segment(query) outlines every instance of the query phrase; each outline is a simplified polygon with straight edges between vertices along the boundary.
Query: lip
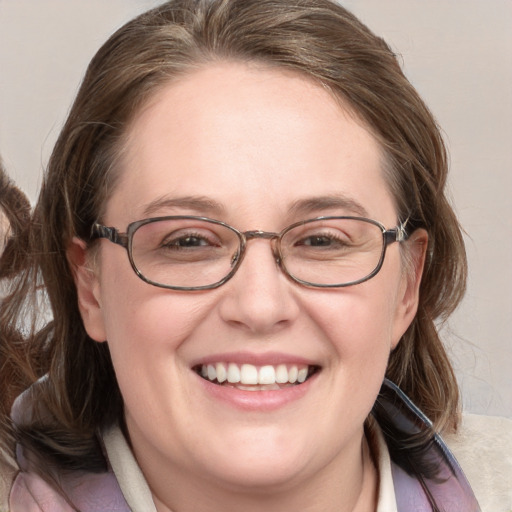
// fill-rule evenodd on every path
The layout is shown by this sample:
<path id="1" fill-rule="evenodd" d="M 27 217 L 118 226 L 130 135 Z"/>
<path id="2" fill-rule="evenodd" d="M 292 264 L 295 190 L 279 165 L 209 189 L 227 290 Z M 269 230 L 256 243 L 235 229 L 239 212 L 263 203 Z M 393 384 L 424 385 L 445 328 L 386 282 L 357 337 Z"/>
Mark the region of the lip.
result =
<path id="1" fill-rule="evenodd" d="M 255 411 L 268 412 L 276 410 L 300 399 L 305 396 L 317 379 L 318 373 L 314 374 L 310 378 L 300 385 L 290 386 L 279 390 L 263 391 L 246 391 L 231 387 L 217 385 L 201 377 L 194 372 L 195 376 L 207 394 L 215 400 L 217 400 L 239 409 L 246 411 Z"/>
<path id="2" fill-rule="evenodd" d="M 219 353 L 195 360 L 191 364 L 192 368 L 196 366 L 212 364 L 219 362 L 232 362 L 240 365 L 245 363 L 257 366 L 286 364 L 290 365 L 294 364 L 312 366 L 321 366 L 318 362 L 306 358 L 278 352 L 255 353 L 243 352 L 227 352 L 223 353 Z"/>
<path id="3" fill-rule="evenodd" d="M 227 361 L 239 364 L 249 363 L 256 366 L 286 364 L 304 365 L 322 367 L 317 363 L 304 358 L 276 352 L 260 354 L 238 352 L 234 353 L 221 353 L 196 360 L 191 369 L 204 392 L 212 399 L 223 403 L 233 408 L 245 411 L 271 412 L 284 407 L 304 397 L 315 384 L 318 378 L 320 371 L 313 374 L 302 384 L 285 387 L 279 390 L 269 390 L 251 391 L 243 390 L 228 386 L 222 386 L 201 377 L 193 368 L 199 365 L 215 364 L 220 361 Z"/>

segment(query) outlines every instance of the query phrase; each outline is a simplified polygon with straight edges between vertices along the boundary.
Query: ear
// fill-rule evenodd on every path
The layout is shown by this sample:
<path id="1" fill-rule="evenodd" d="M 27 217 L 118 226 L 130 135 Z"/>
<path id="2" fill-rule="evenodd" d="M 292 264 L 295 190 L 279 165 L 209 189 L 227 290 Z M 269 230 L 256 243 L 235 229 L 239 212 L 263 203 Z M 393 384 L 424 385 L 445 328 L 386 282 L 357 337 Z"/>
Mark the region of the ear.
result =
<path id="1" fill-rule="evenodd" d="M 66 254 L 74 279 L 77 292 L 79 309 L 85 329 L 89 336 L 96 341 L 101 342 L 105 341 L 106 337 L 103 314 L 101 309 L 100 292 L 100 285 L 96 271 L 90 267 L 86 243 L 75 236 L 67 249 Z"/>
<path id="2" fill-rule="evenodd" d="M 406 243 L 405 251 L 407 251 L 404 273 L 397 300 L 397 306 L 394 327 L 392 348 L 395 349 L 403 335 L 412 322 L 417 312 L 419 301 L 419 293 L 426 255 L 428 243 L 428 233 L 423 229 L 416 229 L 409 238 Z"/>

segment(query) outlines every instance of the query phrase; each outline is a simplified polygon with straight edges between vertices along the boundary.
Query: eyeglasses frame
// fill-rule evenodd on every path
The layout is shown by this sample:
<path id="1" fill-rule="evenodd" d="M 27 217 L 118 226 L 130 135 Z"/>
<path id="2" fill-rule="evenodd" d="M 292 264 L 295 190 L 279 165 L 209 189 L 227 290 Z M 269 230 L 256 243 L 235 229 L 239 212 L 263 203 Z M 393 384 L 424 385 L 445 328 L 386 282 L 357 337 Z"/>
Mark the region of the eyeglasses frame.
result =
<path id="1" fill-rule="evenodd" d="M 271 240 L 271 248 L 277 264 L 285 276 L 303 286 L 313 288 L 343 288 L 356 285 L 371 279 L 381 270 L 385 257 L 387 246 L 395 242 L 401 243 L 407 240 L 409 235 L 406 230 L 408 219 L 391 229 L 386 229 L 384 225 L 375 220 L 364 217 L 352 216 L 322 216 L 301 221 L 291 224 L 278 233 L 258 230 L 251 230 L 242 232 L 222 221 L 201 216 L 180 215 L 176 216 L 165 216 L 148 218 L 130 223 L 126 228 L 126 232 L 122 233 L 116 227 L 108 227 L 97 222 L 92 225 L 90 241 L 103 238 L 126 249 L 131 266 L 138 277 L 146 283 L 160 288 L 184 291 L 197 291 L 213 289 L 220 287 L 232 278 L 240 266 L 244 258 L 248 241 L 259 238 Z M 133 259 L 132 246 L 134 233 L 143 225 L 166 220 L 198 220 L 222 226 L 234 232 L 239 240 L 239 250 L 233 259 L 233 268 L 223 279 L 210 285 L 190 287 L 185 287 L 161 284 L 153 281 L 144 276 L 137 267 Z M 281 249 L 281 241 L 284 235 L 296 227 L 323 220 L 337 220 L 349 219 L 363 221 L 375 225 L 381 230 L 383 238 L 382 249 L 378 264 L 370 274 L 358 280 L 341 284 L 316 284 L 298 278 L 289 272 L 284 264 Z"/>

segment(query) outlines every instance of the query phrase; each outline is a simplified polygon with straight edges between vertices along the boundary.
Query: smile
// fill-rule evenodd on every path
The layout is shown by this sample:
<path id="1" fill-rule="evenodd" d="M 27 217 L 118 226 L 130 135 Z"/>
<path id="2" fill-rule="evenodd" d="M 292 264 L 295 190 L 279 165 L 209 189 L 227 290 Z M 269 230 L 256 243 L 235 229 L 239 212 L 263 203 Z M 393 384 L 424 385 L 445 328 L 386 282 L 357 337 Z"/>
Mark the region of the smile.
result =
<path id="1" fill-rule="evenodd" d="M 205 364 L 196 366 L 194 369 L 201 377 L 215 384 L 223 386 L 234 387 L 241 390 L 252 391 L 278 390 L 286 387 L 299 385 L 303 383 L 315 373 L 319 370 L 319 367 L 310 365 L 289 365 L 285 364 L 257 366 L 250 364 L 242 364 L 218 362 L 214 364 Z"/>

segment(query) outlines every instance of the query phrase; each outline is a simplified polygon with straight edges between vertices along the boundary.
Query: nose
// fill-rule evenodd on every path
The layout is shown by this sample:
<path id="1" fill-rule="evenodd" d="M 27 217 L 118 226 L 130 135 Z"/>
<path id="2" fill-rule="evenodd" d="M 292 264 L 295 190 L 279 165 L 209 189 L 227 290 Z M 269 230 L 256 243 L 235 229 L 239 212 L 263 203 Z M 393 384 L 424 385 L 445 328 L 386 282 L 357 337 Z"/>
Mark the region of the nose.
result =
<path id="1" fill-rule="evenodd" d="M 224 295 L 220 307 L 220 313 L 223 320 L 228 323 L 258 335 L 268 334 L 281 330 L 292 323 L 297 317 L 299 313 L 299 306 L 296 297 L 299 288 L 291 282 L 280 269 L 269 240 L 260 238 L 251 240 L 247 244 L 244 258 L 234 277 L 224 287 Z"/>

